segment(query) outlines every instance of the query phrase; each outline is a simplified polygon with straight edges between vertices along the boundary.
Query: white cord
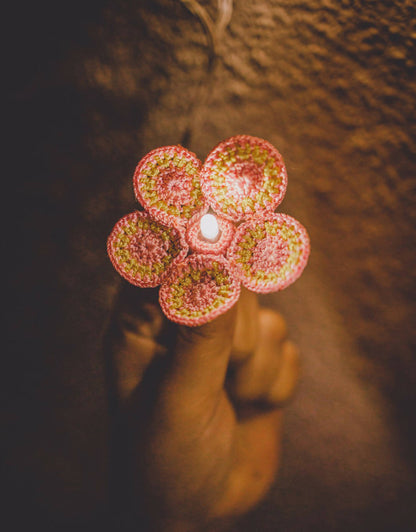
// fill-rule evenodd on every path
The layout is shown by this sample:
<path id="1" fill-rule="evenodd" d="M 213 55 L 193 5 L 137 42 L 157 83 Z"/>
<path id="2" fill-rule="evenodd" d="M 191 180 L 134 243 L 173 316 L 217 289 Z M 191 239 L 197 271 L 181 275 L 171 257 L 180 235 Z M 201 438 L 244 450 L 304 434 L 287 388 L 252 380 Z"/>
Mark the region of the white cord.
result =
<path id="1" fill-rule="evenodd" d="M 193 133 L 197 128 L 198 117 L 200 110 L 207 106 L 207 103 L 211 95 L 213 80 L 213 75 L 220 52 L 219 47 L 225 31 L 231 20 L 233 9 L 233 0 L 218 0 L 218 15 L 216 21 L 213 20 L 205 8 L 196 0 L 180 0 L 189 11 L 200 20 L 208 39 L 208 48 L 209 52 L 207 69 L 204 76 L 196 90 L 194 97 L 191 102 L 189 113 L 189 122 L 182 135 L 182 145 L 187 146 L 191 143 Z"/>
<path id="2" fill-rule="evenodd" d="M 218 45 L 226 28 L 231 20 L 233 9 L 233 0 L 218 0 L 218 13 L 217 20 L 213 21 L 206 9 L 196 0 L 180 0 L 188 9 L 192 14 L 199 18 L 206 32 L 209 39 L 213 54 L 218 55 Z"/>

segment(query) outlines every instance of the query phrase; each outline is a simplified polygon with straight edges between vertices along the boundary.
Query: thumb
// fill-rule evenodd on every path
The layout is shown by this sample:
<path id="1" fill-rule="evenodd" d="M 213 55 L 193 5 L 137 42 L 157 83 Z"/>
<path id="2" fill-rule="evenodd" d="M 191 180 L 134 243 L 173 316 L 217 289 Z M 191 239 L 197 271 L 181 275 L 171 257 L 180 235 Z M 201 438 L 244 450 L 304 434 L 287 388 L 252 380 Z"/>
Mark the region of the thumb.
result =
<path id="1" fill-rule="evenodd" d="M 233 342 L 234 332 L 236 325 L 238 301 L 232 308 L 209 323 L 196 327 L 178 326 L 174 351 L 169 370 L 166 376 L 165 384 L 173 394 L 175 399 L 185 403 L 215 400 L 222 391 Z"/>

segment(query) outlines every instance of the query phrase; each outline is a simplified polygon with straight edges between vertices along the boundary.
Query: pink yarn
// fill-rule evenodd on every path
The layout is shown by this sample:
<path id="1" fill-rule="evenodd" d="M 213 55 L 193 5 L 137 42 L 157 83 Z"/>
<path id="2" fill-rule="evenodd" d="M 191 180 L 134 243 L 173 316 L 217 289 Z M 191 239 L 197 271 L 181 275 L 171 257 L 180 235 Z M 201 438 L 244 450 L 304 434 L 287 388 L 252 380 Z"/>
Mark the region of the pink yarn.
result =
<path id="1" fill-rule="evenodd" d="M 122 218 L 115 226 L 108 239 L 107 250 L 115 269 L 129 282 L 139 287 L 154 287 L 160 285 L 159 298 L 161 307 L 166 316 L 174 322 L 190 326 L 201 325 L 224 313 L 238 300 L 241 284 L 255 292 L 266 293 L 283 289 L 295 281 L 301 274 L 307 262 L 310 250 L 309 238 L 305 229 L 298 221 L 288 215 L 272 212 L 283 199 L 287 184 L 286 170 L 280 153 L 265 140 L 240 134 L 222 142 L 209 154 L 203 166 L 194 154 L 179 146 L 170 146 L 154 149 L 138 163 L 133 180 L 136 197 L 147 212 L 136 211 Z M 217 219 L 220 232 L 217 240 L 213 243 L 203 238 L 200 231 L 200 219 L 210 207 Z"/>
<path id="2" fill-rule="evenodd" d="M 247 216 L 273 211 L 282 200 L 286 191 L 287 183 L 286 169 L 282 158 L 278 150 L 265 140 L 245 135 L 240 135 L 230 138 L 218 144 L 209 154 L 201 170 L 201 186 L 204 194 L 209 204 L 214 211 L 233 221 L 241 221 Z"/>
<path id="3" fill-rule="evenodd" d="M 180 324 L 191 326 L 201 325 L 213 319 L 226 311 L 233 306 L 238 299 L 240 292 L 240 283 L 228 261 L 224 257 L 217 255 L 205 255 L 193 254 L 171 268 L 169 278 L 163 282 L 159 292 L 159 299 L 162 310 L 170 320 Z"/>
<path id="4" fill-rule="evenodd" d="M 134 173 L 133 182 L 136 197 L 141 204 L 152 217 L 164 224 L 170 226 L 185 225 L 187 220 L 195 213 L 201 211 L 206 207 L 199 183 L 199 171 L 202 164 L 195 154 L 180 146 L 168 146 L 153 150 L 146 155 L 138 164 Z"/>
<path id="5" fill-rule="evenodd" d="M 301 274 L 306 265 L 310 251 L 310 245 L 309 238 L 305 229 L 298 221 L 288 215 L 280 213 L 267 213 L 262 216 L 258 216 L 240 225 L 228 250 L 227 257 L 237 270 L 239 277 L 246 288 L 259 293 L 267 293 L 282 290 L 294 282 Z"/>
<path id="6" fill-rule="evenodd" d="M 166 227 L 154 220 L 145 212 L 136 211 L 123 217 L 114 227 L 107 241 L 107 250 L 113 265 L 120 275 L 132 284 L 141 287 L 154 287 L 160 284 L 172 264 L 185 258 L 188 251 L 188 247 L 184 238 L 183 230 L 179 228 Z"/>

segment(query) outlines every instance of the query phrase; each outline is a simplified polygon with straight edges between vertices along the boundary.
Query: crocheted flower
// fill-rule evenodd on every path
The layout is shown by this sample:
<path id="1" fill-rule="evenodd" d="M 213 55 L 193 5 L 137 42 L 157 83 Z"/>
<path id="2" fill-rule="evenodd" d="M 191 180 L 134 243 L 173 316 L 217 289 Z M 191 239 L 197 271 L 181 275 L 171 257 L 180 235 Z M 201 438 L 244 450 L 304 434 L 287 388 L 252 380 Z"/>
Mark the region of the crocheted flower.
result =
<path id="1" fill-rule="evenodd" d="M 109 237 L 107 247 L 110 258 L 116 270 L 132 284 L 142 287 L 154 287 L 160 285 L 159 299 L 162 310 L 168 318 L 177 323 L 193 326 L 208 322 L 229 309 L 238 299 L 241 285 L 260 294 L 284 289 L 298 278 L 306 265 L 310 250 L 309 239 L 305 228 L 291 216 L 273 212 L 283 198 L 287 187 L 287 174 L 281 155 L 269 142 L 258 138 L 240 135 L 224 141 L 212 150 L 203 165 L 194 154 L 180 146 L 163 147 L 152 151 L 139 162 L 133 180 L 135 195 L 145 211 L 136 211 L 123 217 L 115 226 Z M 204 230 L 204 223 L 211 221 L 210 231 Z"/>

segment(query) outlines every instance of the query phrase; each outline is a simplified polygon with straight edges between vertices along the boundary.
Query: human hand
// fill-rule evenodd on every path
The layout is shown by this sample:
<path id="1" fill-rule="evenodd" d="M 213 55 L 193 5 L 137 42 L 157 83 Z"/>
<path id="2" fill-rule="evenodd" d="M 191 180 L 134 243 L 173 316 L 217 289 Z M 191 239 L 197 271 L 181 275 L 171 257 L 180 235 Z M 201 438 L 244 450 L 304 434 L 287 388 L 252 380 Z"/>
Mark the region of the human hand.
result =
<path id="1" fill-rule="evenodd" d="M 126 285 L 115 309 L 109 340 L 112 383 L 118 406 L 119 429 L 123 425 L 122 437 L 128 440 L 125 457 L 126 467 L 131 473 L 133 504 L 149 522 L 150 530 L 179 531 L 219 530 L 220 524 L 249 510 L 263 497 L 274 480 L 279 460 L 281 407 L 292 395 L 298 376 L 298 350 L 288 338 L 285 320 L 273 310 L 259 308 L 256 295 L 243 289 L 237 305 L 208 324 L 192 328 L 169 323 L 160 310 L 155 289 L 136 289 Z"/>

